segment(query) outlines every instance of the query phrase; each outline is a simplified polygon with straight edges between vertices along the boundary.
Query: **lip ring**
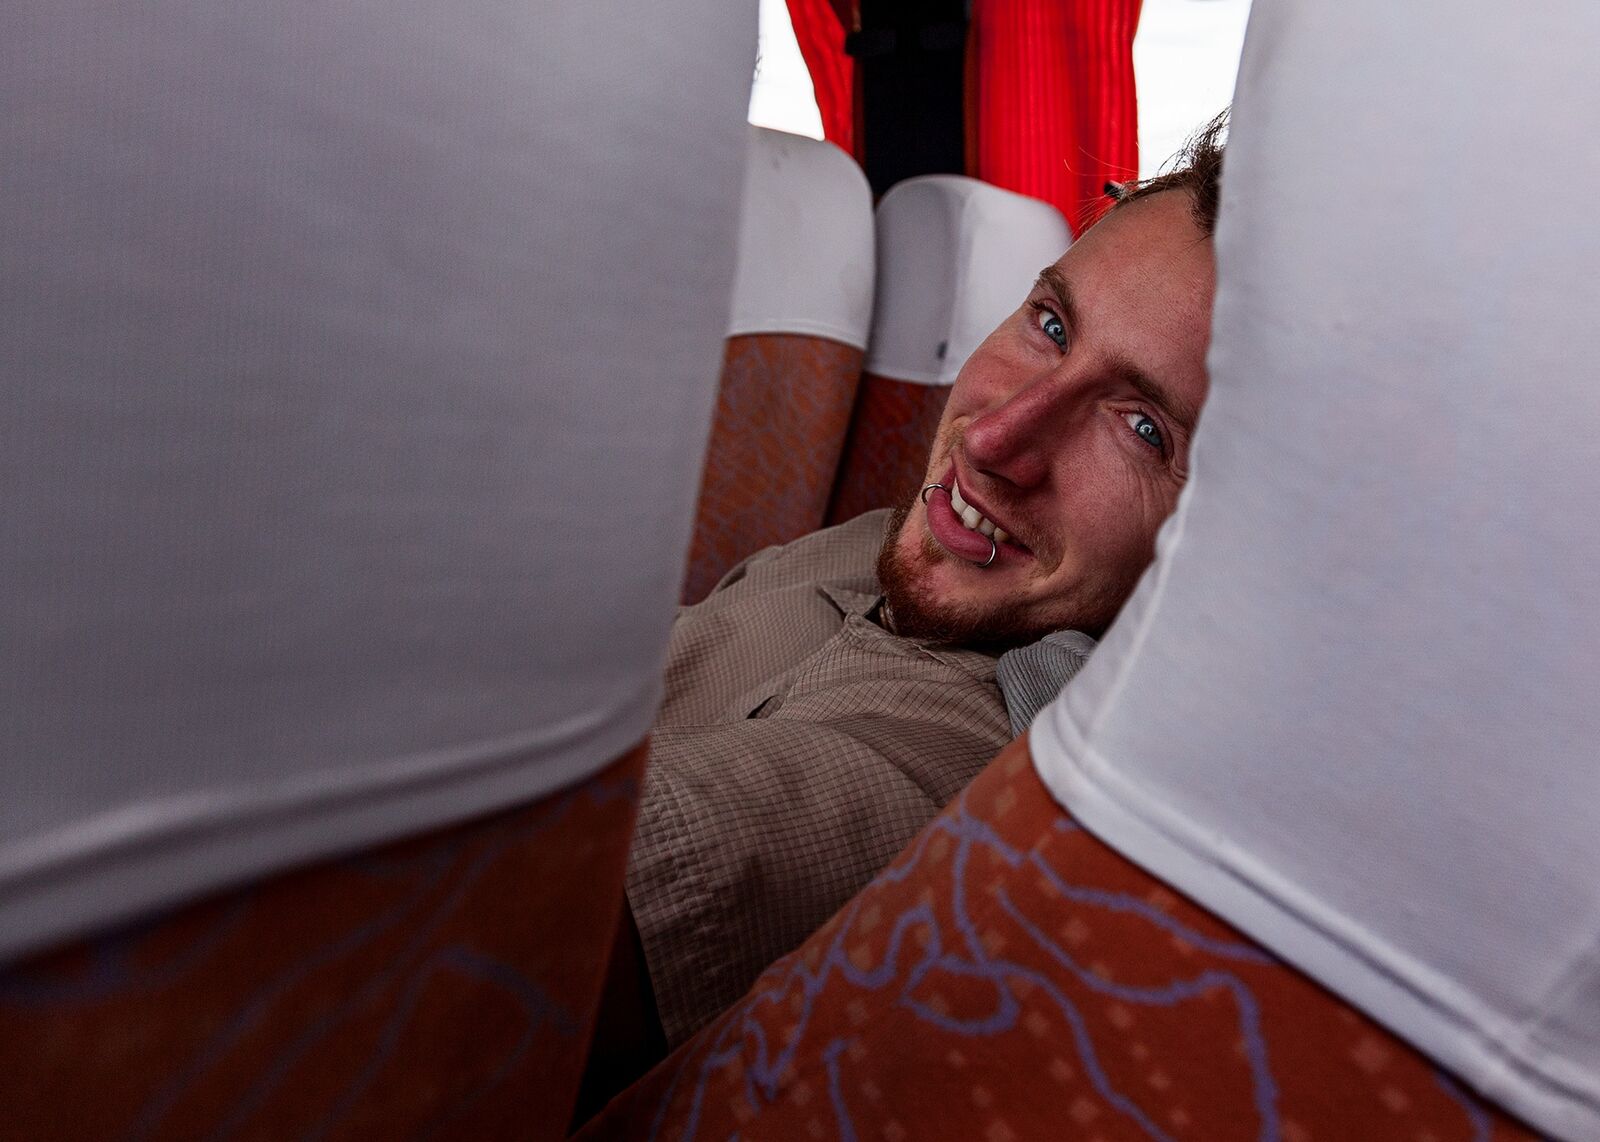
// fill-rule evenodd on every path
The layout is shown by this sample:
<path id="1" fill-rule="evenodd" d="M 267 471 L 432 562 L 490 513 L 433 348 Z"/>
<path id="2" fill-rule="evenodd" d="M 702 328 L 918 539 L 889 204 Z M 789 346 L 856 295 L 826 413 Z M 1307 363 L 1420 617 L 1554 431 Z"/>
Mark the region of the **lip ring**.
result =
<path id="1" fill-rule="evenodd" d="M 997 559 L 998 547 L 997 541 L 990 535 L 991 550 L 987 559 L 982 563 L 976 565 L 981 569 L 989 567 Z M 928 494 L 935 489 L 950 491 L 944 484 L 935 482 L 924 486 L 921 491 L 920 498 L 923 504 L 927 505 Z"/>

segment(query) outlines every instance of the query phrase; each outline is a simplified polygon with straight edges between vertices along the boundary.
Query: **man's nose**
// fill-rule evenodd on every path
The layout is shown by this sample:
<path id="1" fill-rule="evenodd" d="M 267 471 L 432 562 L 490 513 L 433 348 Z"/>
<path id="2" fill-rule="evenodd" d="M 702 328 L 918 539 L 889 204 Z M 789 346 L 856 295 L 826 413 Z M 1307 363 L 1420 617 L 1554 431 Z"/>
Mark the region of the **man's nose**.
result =
<path id="1" fill-rule="evenodd" d="M 967 424 L 962 437 L 966 458 L 982 473 L 1022 488 L 1035 487 L 1047 479 L 1052 456 L 1059 453 L 1082 404 L 1081 393 L 1069 370 L 1062 369 L 1034 377 L 1000 401 L 976 414 Z"/>

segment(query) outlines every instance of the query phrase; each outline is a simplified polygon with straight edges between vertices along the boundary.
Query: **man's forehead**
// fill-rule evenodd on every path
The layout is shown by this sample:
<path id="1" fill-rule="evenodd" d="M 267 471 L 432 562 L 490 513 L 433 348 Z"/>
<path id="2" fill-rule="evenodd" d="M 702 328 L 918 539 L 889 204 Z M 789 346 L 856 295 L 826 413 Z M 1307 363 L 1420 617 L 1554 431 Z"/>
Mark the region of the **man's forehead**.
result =
<path id="1" fill-rule="evenodd" d="M 1181 390 L 1205 385 L 1203 354 L 1208 341 L 1215 272 L 1212 242 L 1193 220 L 1186 191 L 1167 191 L 1117 207 L 1093 227 L 1059 259 L 1040 274 L 1038 284 L 1056 297 L 1078 340 L 1087 339 L 1122 359 L 1127 371 L 1174 389 L 1172 402 L 1190 404 Z"/>
<path id="2" fill-rule="evenodd" d="M 1173 308 L 1190 311 L 1185 315 L 1208 323 L 1215 273 L 1213 242 L 1193 220 L 1188 193 L 1180 190 L 1163 192 L 1115 208 L 1071 245 L 1053 267 L 1085 310 L 1095 309 L 1097 300 L 1106 296 L 1130 317 L 1142 312 L 1166 312 L 1167 322 L 1178 316 Z"/>
<path id="3" fill-rule="evenodd" d="M 1200 266 L 1210 268 L 1213 243 L 1194 220 L 1190 195 L 1184 190 L 1168 190 L 1114 207 L 1077 239 L 1057 264 L 1067 268 L 1114 258 L 1123 274 L 1141 275 L 1164 269 L 1173 273 L 1191 272 Z"/>

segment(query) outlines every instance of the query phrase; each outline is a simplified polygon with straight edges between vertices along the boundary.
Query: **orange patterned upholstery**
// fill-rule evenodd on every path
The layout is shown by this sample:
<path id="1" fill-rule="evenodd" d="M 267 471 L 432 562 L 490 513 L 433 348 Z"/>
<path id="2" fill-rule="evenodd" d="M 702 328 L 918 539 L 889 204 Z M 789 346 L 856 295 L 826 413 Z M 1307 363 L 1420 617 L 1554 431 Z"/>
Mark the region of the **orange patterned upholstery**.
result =
<path id="1" fill-rule="evenodd" d="M 939 421 L 950 387 L 893 380 L 868 373 L 864 378 L 828 511 L 827 523 L 840 523 L 873 509 L 906 504 L 920 485 Z"/>
<path id="2" fill-rule="evenodd" d="M 102 1138 L 537 1139 L 565 1133 L 620 903 L 624 862 L 646 755 L 642 745 L 588 781 L 534 805 L 291 874 L 0 971 L 0 1056 L 6 1136 L 33 1140 Z"/>
<path id="3" fill-rule="evenodd" d="M 741 1001 L 613 1103 L 580 1137 L 676 1140 L 731 1138 L 967 1139 L 1001 1142 L 1042 1138 L 1123 1139 L 1448 1140 L 1527 1139 L 1530 1133 L 1446 1078 L 1410 1047 L 1098 842 L 1061 811 L 1034 774 L 1025 738 L 1011 746 L 869 886 L 794 953 L 772 965 Z"/>
<path id="4" fill-rule="evenodd" d="M 682 602 L 699 602 L 734 564 L 760 549 L 806 535 L 822 526 L 860 375 L 863 351 L 835 340 L 792 334 L 757 334 L 728 338 L 715 419 L 710 438 Z"/>

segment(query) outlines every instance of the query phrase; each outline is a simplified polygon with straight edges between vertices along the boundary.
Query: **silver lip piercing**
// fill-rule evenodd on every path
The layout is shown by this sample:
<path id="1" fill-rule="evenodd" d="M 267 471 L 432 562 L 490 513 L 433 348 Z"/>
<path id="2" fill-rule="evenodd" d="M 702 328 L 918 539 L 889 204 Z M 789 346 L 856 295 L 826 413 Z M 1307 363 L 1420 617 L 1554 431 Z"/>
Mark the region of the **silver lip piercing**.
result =
<path id="1" fill-rule="evenodd" d="M 991 544 L 991 550 L 987 559 L 982 563 L 977 565 L 981 569 L 989 567 L 995 561 L 998 551 L 998 546 L 993 536 L 988 536 Z M 920 495 L 921 501 L 926 505 L 929 493 L 935 489 L 949 491 L 943 483 L 930 483 L 922 488 Z"/>

